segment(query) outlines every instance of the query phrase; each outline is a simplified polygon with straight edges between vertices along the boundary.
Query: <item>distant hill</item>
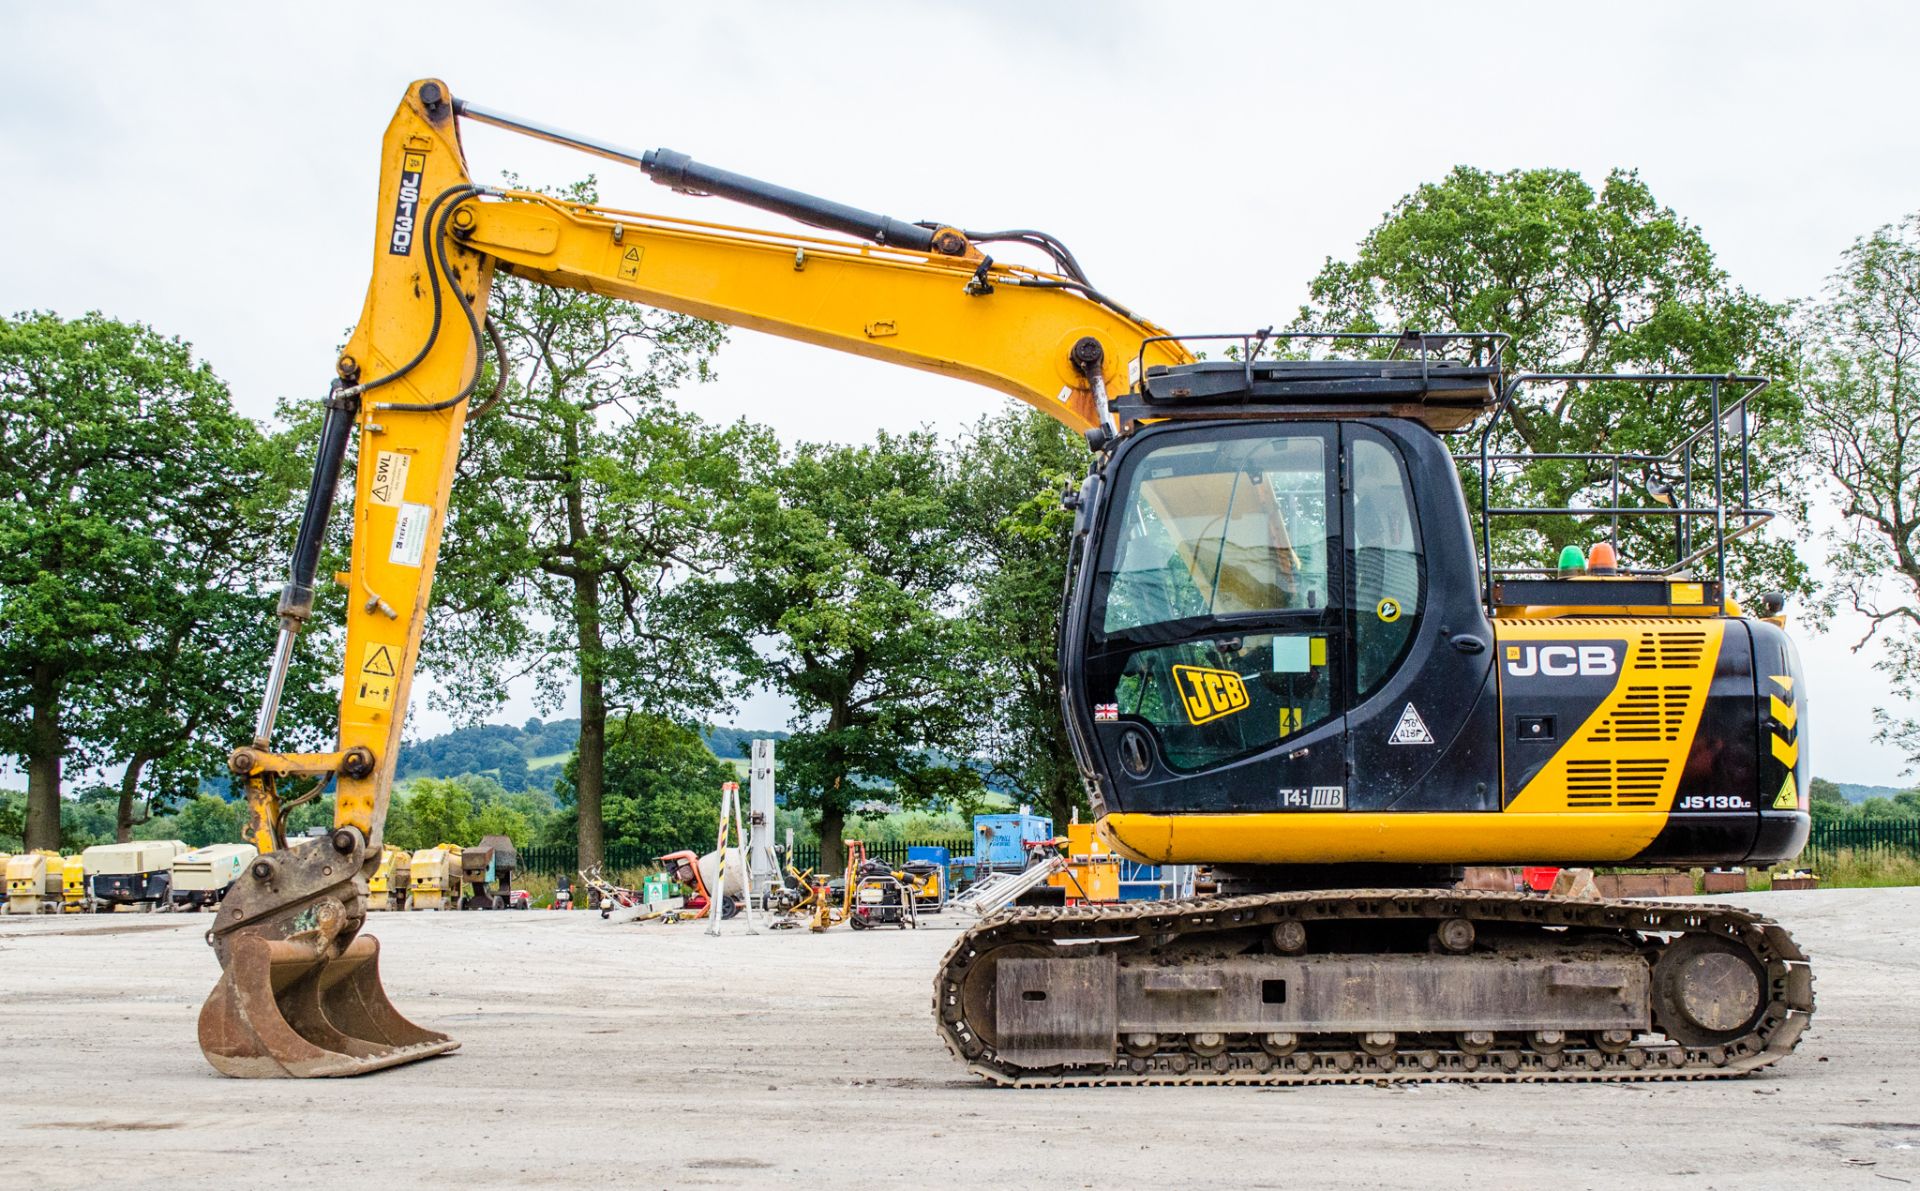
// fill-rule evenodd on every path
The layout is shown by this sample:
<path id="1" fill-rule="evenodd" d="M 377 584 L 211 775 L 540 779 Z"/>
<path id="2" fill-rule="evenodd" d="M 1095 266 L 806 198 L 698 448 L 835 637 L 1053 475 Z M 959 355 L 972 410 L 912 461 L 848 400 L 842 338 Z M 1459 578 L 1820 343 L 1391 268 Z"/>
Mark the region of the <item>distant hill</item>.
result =
<path id="1" fill-rule="evenodd" d="M 444 734 L 402 744 L 396 770 L 399 779 L 456 777 L 467 774 L 486 774 L 509 790 L 550 790 L 576 745 L 579 732 L 578 718 L 549 721 L 531 718 L 522 725 L 486 724 L 460 728 Z M 749 741 L 763 736 L 783 741 L 791 735 L 783 731 L 758 731 L 709 725 L 702 729 L 703 739 L 718 758 L 741 762 L 748 756 Z"/>
<path id="2" fill-rule="evenodd" d="M 784 731 L 753 730 L 709 725 L 702 729 L 702 735 L 710 750 L 718 757 L 724 760 L 732 761 L 750 758 L 750 743 L 753 739 L 768 738 L 778 741 L 789 740 L 791 733 Z M 778 751 L 776 747 L 776 763 Z"/>
<path id="3" fill-rule="evenodd" d="M 1895 795 L 1905 792 L 1913 787 L 1899 787 L 1845 783 L 1834 783 L 1849 802 L 1858 803 L 1876 797 L 1891 799 Z"/>

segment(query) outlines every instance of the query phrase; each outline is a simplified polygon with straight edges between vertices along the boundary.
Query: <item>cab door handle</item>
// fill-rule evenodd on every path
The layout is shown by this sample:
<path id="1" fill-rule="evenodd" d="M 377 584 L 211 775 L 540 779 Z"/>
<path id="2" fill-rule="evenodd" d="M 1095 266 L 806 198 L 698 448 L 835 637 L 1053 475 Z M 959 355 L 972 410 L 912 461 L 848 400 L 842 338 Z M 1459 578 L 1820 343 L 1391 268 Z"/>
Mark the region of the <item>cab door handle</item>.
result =
<path id="1" fill-rule="evenodd" d="M 1451 637 L 1451 643 L 1455 649 L 1465 654 L 1472 655 L 1484 652 L 1487 647 L 1485 640 L 1470 634 L 1460 634 Z"/>

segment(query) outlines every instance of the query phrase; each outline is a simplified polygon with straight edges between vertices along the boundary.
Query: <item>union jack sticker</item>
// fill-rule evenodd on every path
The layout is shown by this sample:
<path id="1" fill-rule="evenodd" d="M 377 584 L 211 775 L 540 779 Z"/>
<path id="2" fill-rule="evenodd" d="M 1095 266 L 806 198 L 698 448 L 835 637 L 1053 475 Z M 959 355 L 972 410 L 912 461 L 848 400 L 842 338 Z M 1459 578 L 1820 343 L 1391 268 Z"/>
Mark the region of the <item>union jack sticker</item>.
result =
<path id="1" fill-rule="evenodd" d="M 1119 716 L 1117 703 L 1102 703 L 1093 705 L 1093 717 L 1096 722 L 1116 722 Z"/>

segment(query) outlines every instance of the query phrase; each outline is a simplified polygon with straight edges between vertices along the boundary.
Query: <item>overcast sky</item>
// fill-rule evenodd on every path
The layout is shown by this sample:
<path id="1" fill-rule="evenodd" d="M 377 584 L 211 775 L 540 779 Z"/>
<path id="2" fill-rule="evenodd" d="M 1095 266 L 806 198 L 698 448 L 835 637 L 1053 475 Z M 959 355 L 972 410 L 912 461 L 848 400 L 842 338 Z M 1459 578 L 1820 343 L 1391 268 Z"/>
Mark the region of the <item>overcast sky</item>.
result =
<path id="1" fill-rule="evenodd" d="M 1774 300 L 1814 295 L 1853 238 L 1920 207 L 1920 125 L 1910 114 L 1920 9 L 1894 5 L 1648 4 L 919 3 L 310 5 L 38 4 L 0 0 L 0 170 L 10 205 L 0 310 L 100 311 L 187 338 L 230 384 L 243 411 L 265 418 L 279 396 L 318 397 L 364 293 L 380 134 L 410 79 L 438 75 L 459 96 L 641 149 L 659 147 L 907 219 L 1044 228 L 1069 243 L 1101 289 L 1174 330 L 1240 329 L 1288 320 L 1324 257 L 1346 254 L 1399 196 L 1455 166 L 1575 168 L 1597 183 L 1613 166 L 1637 167 L 1658 198 L 1701 227 L 1735 280 Z M 793 439 L 867 440 L 879 428 L 956 430 L 1006 400 L 965 384 L 734 331 L 714 382 L 682 398 L 716 420 L 746 415 Z M 1849 649 L 1859 626 L 1847 621 L 1825 636 L 1799 629 L 1813 700 L 1815 772 L 1842 781 L 1903 784 L 1899 755 L 1871 742 L 1870 709 L 1886 702 L 1884 681 Z M 463 132 L 472 174 L 556 185 L 595 171 L 608 204 L 707 218 L 743 217 L 663 190 L 636 174 L 481 126 Z M 742 707 L 734 722 L 769 728 L 784 718 L 777 704 Z M 443 729 L 445 716 L 425 711 L 419 732 Z M 519 698 L 501 719 L 533 710 Z"/>

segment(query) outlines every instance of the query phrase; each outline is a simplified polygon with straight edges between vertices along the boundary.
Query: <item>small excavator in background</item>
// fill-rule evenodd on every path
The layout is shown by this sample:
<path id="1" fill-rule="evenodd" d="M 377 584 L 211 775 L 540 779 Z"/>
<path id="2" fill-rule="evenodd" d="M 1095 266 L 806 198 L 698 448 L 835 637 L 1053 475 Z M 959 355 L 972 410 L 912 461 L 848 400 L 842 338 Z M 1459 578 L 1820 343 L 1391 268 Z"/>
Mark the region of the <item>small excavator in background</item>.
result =
<path id="1" fill-rule="evenodd" d="M 255 739 L 229 758 L 263 851 L 223 903 L 209 936 L 223 972 L 199 1019 L 201 1047 L 230 1076 L 346 1076 L 444 1053 L 459 1044 L 400 1016 L 379 983 L 376 942 L 362 930 L 463 429 L 501 397 L 479 394 L 493 276 L 593 292 L 970 380 L 1023 400 L 1087 435 L 1090 471 L 1077 492 L 1061 646 L 1065 718 L 1102 838 L 1138 862 L 1211 865 L 1220 894 L 1190 901 L 1023 909 L 990 916 L 961 935 L 933 980 L 938 1034 L 972 1072 L 1009 1085 L 1689 1078 L 1751 1072 L 1791 1052 L 1814 1009 L 1807 959 L 1780 926 L 1739 908 L 1539 897 L 1457 889 L 1461 865 L 1537 862 L 1682 865 L 1777 861 L 1795 856 L 1809 834 L 1805 683 L 1776 605 L 1749 616 L 1726 588 L 1726 543 L 1766 523 L 1744 485 L 1755 377 L 1508 375 L 1500 335 L 1171 336 L 1096 289 L 1071 251 L 1045 233 L 899 221 L 727 172 L 663 149 L 641 154 L 486 109 L 427 79 L 410 86 L 384 137 L 367 304 L 336 366 Z M 1543 512 L 1497 505 L 1495 472 L 1557 460 L 1596 475 L 1662 468 L 1685 497 L 1661 508 L 1624 499 L 1576 511 L 1592 523 L 1664 516 L 1676 526 L 1671 559 L 1613 559 L 1610 543 L 1562 568 L 1499 566 L 1490 522 Z M 462 117 L 633 165 L 672 189 L 734 199 L 837 235 L 789 234 L 627 212 L 473 182 L 459 142 Z M 1528 386 L 1609 383 L 1704 392 L 1711 418 L 1671 453 L 1518 460 L 1491 450 L 1492 433 Z M 311 615 L 319 552 L 349 443 L 359 438 L 338 747 L 319 755 L 274 752 L 273 725 L 295 638 Z M 294 778 L 337 785 L 332 835 L 287 847 L 281 786 Z M 1450 446 L 1477 426 L 1478 527 Z M 1046 270 L 994 259 L 1002 243 L 1045 254 Z"/>

